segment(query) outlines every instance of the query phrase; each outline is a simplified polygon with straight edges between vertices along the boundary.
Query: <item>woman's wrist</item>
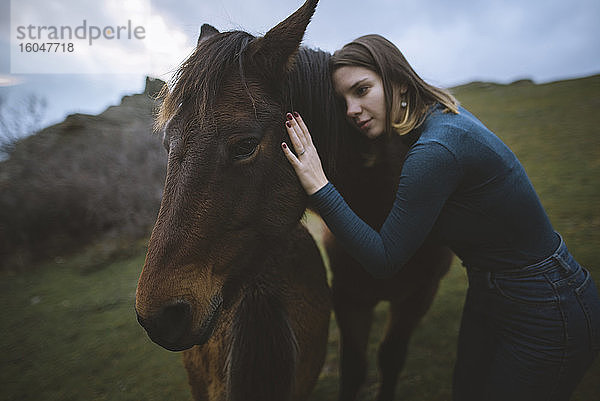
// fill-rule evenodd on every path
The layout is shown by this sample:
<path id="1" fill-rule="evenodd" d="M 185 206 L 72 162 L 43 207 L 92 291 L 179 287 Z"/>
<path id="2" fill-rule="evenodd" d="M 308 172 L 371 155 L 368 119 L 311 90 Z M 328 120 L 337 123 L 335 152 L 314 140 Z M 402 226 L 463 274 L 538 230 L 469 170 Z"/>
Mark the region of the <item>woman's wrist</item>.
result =
<path id="1" fill-rule="evenodd" d="M 330 182 L 324 176 L 323 178 L 316 182 L 309 188 L 305 188 L 307 193 L 309 196 L 313 195 L 328 184 Z"/>

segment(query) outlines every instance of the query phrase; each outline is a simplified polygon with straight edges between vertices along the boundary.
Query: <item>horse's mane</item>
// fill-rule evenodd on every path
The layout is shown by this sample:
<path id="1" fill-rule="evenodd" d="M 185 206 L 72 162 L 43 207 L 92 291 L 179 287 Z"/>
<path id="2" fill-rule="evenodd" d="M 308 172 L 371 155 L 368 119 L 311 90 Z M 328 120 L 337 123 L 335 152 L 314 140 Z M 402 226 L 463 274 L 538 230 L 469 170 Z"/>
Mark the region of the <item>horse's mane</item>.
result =
<path id="1" fill-rule="evenodd" d="M 243 55 L 249 44 L 255 37 L 245 31 L 230 31 L 220 35 L 215 35 L 200 42 L 189 58 L 184 61 L 176 71 L 170 84 L 172 91 L 165 85 L 160 96 L 164 98 L 156 119 L 155 128 L 160 130 L 176 114 L 181 104 L 189 104 L 194 110 L 194 124 L 200 124 L 209 122 L 214 104 L 226 76 L 233 66 L 237 66 L 240 79 L 251 101 L 253 98 L 246 81 L 246 68 Z M 325 168 L 329 174 L 334 174 L 335 162 L 342 141 L 346 135 L 340 134 L 349 128 L 345 121 L 339 101 L 335 96 L 330 79 L 329 60 L 331 56 L 328 52 L 300 47 L 283 89 L 282 98 L 284 108 L 281 112 L 296 111 L 300 112 L 310 129 L 315 143 L 324 161 Z"/>
<path id="2" fill-rule="evenodd" d="M 288 80 L 284 95 L 284 105 L 288 107 L 288 111 L 296 111 L 300 112 L 310 131 L 328 174 L 333 175 L 335 170 L 335 162 L 338 158 L 338 154 L 343 147 L 343 141 L 349 136 L 343 134 L 349 127 L 343 114 L 343 108 L 335 94 L 331 82 L 331 75 L 329 63 L 331 55 L 327 52 L 301 47 L 298 53 L 293 67 L 288 76 Z"/>

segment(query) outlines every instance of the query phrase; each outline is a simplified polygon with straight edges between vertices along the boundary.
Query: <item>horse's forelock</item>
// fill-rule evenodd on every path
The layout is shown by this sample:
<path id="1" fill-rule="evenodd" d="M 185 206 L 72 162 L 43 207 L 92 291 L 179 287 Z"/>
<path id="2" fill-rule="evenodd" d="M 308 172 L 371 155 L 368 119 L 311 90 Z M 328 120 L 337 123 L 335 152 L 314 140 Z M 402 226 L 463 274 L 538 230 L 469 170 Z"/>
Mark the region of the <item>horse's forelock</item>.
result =
<path id="1" fill-rule="evenodd" d="M 197 121 L 203 121 L 210 117 L 214 103 L 225 79 L 227 73 L 231 73 L 233 68 L 237 68 L 246 91 L 249 92 L 244 71 L 243 55 L 248 45 L 255 38 L 251 34 L 241 31 L 232 31 L 220 34 L 216 34 L 199 43 L 194 51 L 181 65 L 175 73 L 169 85 L 165 85 L 159 96 L 163 99 L 155 121 L 155 129 L 159 130 L 164 128 L 168 121 L 178 112 L 180 105 L 189 104 Z"/>

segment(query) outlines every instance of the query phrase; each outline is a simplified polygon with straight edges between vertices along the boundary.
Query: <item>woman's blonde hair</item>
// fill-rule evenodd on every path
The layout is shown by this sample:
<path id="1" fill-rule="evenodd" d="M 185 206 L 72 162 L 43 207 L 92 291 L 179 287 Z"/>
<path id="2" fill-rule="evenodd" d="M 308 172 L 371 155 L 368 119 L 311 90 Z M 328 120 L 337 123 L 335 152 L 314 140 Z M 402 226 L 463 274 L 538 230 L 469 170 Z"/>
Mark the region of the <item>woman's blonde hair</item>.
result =
<path id="1" fill-rule="evenodd" d="M 447 90 L 433 86 L 425 82 L 413 69 L 398 48 L 392 43 L 380 35 L 371 34 L 360 37 L 344 46 L 333 54 L 330 63 L 331 72 L 343 66 L 357 66 L 366 68 L 378 74 L 382 80 L 385 94 L 386 114 L 386 132 L 397 132 L 400 136 L 408 133 L 422 124 L 426 117 L 429 107 L 438 102 L 445 106 L 447 112 L 458 114 L 458 101 Z M 407 92 L 402 93 L 405 87 Z"/>

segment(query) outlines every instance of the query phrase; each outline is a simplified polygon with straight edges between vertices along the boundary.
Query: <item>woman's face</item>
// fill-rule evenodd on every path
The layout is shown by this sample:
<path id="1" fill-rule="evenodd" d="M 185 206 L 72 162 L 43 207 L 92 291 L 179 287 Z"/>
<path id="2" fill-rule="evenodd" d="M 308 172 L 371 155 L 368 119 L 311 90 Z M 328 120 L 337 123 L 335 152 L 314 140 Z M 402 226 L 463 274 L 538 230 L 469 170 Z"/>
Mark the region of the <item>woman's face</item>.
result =
<path id="1" fill-rule="evenodd" d="M 336 69 L 333 73 L 333 83 L 336 93 L 345 100 L 347 117 L 362 132 L 370 139 L 374 139 L 383 133 L 386 127 L 386 115 L 385 98 L 383 84 L 380 76 L 376 73 L 364 67 L 352 66 L 343 66 Z"/>

